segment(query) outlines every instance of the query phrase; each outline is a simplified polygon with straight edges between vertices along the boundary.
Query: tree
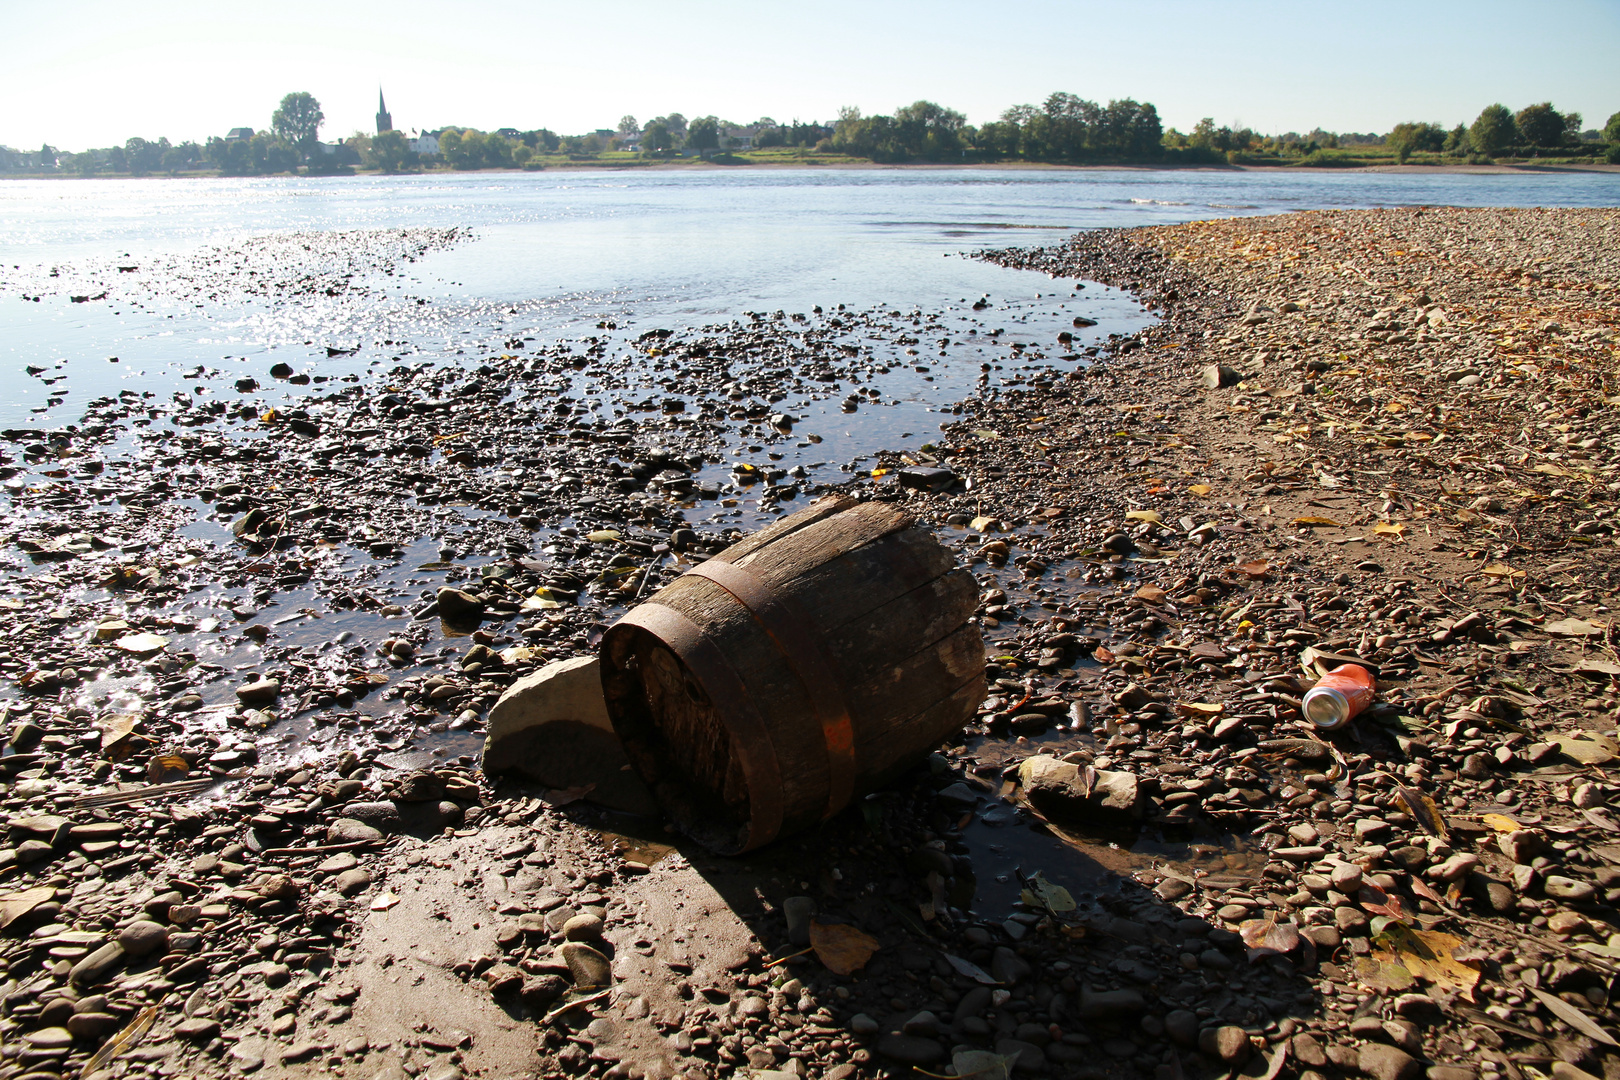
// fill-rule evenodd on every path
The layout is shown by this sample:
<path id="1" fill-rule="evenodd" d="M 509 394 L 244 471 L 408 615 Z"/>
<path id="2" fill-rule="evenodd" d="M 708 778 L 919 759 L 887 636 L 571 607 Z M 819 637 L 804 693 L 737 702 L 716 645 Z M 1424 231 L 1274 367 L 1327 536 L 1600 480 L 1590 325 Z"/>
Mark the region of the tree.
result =
<path id="1" fill-rule="evenodd" d="M 411 148 L 403 133 L 396 129 L 379 133 L 370 140 L 370 158 L 383 173 L 395 173 L 417 162 L 417 155 Z"/>
<path id="2" fill-rule="evenodd" d="M 319 102 L 308 92 L 295 92 L 285 95 L 272 117 L 270 126 L 276 136 L 305 154 L 313 151 L 324 116 Z"/>
<path id="3" fill-rule="evenodd" d="M 617 128 L 618 134 L 625 137 L 633 137 L 641 133 L 641 127 L 633 115 L 626 114 L 620 118 Z"/>
<path id="4" fill-rule="evenodd" d="M 715 116 L 709 115 L 693 119 L 688 127 L 686 142 L 688 147 L 703 152 L 717 149 L 719 144 L 718 121 Z"/>
<path id="5" fill-rule="evenodd" d="M 1580 143 L 1582 139 L 1581 129 L 1583 124 L 1582 114 L 1576 111 L 1564 113 L 1564 142 L 1573 144 Z"/>
<path id="6" fill-rule="evenodd" d="M 512 159 L 514 163 L 520 167 L 524 167 L 529 163 L 533 156 L 534 151 L 527 144 L 520 144 L 513 149 L 512 154 Z"/>
<path id="7" fill-rule="evenodd" d="M 1448 133 L 1442 147 L 1443 153 L 1457 155 L 1466 155 L 1470 150 L 1468 130 L 1465 125 L 1460 123 Z"/>
<path id="8" fill-rule="evenodd" d="M 673 136 L 669 128 L 662 121 L 655 121 L 649 124 L 642 137 L 642 145 L 644 152 L 661 152 L 671 150 L 674 144 Z"/>
<path id="9" fill-rule="evenodd" d="M 1411 153 L 1419 151 L 1438 152 L 1445 147 L 1446 133 L 1438 124 L 1419 122 L 1406 122 L 1397 125 L 1386 138 L 1386 145 L 1394 149 L 1401 164 L 1405 164 Z"/>
<path id="10" fill-rule="evenodd" d="M 141 175 L 161 167 L 163 155 L 170 147 L 167 138 L 154 142 L 138 137 L 133 137 L 127 140 L 123 149 L 128 168 L 134 174 Z"/>
<path id="11" fill-rule="evenodd" d="M 1610 144 L 1620 144 L 1620 112 L 1616 112 L 1608 118 L 1603 131 L 1603 140 Z"/>
<path id="12" fill-rule="evenodd" d="M 1536 147 L 1555 147 L 1561 145 L 1564 139 L 1565 126 L 1564 117 L 1553 108 L 1549 101 L 1528 106 L 1516 114 L 1515 121 L 1519 131 L 1526 142 Z"/>
<path id="13" fill-rule="evenodd" d="M 1500 103 L 1487 106 L 1479 115 L 1469 129 L 1469 141 L 1475 152 L 1488 156 L 1493 156 L 1514 143 L 1519 134 L 1512 114 Z"/>

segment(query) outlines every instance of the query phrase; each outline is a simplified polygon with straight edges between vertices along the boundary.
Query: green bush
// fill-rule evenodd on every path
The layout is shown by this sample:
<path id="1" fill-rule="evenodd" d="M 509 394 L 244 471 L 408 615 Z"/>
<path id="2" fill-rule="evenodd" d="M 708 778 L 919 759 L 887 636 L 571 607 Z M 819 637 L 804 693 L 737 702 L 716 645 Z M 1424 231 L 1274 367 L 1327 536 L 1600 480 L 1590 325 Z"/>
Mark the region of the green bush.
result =
<path id="1" fill-rule="evenodd" d="M 1605 157 L 1608 164 L 1620 164 L 1620 143 L 1609 145 Z"/>

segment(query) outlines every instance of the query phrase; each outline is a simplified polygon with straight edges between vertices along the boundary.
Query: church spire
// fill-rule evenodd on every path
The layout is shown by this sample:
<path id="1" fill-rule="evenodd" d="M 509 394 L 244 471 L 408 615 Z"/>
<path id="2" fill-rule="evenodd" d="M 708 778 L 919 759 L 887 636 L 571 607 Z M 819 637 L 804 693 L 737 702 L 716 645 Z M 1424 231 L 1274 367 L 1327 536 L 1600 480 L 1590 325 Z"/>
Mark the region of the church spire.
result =
<path id="1" fill-rule="evenodd" d="M 376 116 L 376 130 L 378 134 L 392 130 L 391 114 L 387 111 L 381 86 L 379 84 L 379 104 Z"/>

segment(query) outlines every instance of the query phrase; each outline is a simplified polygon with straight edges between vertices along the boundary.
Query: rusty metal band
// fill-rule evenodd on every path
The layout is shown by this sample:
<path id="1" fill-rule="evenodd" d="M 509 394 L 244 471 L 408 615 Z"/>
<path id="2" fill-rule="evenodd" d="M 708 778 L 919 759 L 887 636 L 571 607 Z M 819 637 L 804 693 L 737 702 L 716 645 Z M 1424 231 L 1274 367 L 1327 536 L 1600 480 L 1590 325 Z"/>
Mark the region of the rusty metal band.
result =
<path id="1" fill-rule="evenodd" d="M 749 788 L 751 807 L 748 839 L 741 850 L 747 850 L 769 842 L 780 832 L 784 811 L 783 788 L 779 763 L 765 724 L 736 670 L 704 631 L 684 615 L 653 600 L 635 609 L 620 619 L 620 624 L 636 625 L 658 637 L 680 658 L 718 707 L 732 735 Z"/>
<path id="2" fill-rule="evenodd" d="M 835 672 L 811 629 L 811 623 L 798 604 L 744 568 L 712 558 L 688 571 L 686 575 L 706 578 L 727 591 L 745 607 L 766 632 L 803 687 L 812 711 L 820 723 L 827 754 L 829 772 L 827 805 L 824 816 L 829 818 L 848 804 L 853 793 L 856 766 L 852 720 Z"/>

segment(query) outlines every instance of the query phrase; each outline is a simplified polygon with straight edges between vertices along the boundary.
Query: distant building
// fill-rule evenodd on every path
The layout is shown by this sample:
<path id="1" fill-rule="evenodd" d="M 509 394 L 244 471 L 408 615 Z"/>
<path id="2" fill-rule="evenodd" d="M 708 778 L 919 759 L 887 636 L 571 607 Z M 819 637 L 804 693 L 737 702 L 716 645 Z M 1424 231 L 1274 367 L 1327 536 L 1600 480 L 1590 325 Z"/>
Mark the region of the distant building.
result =
<path id="1" fill-rule="evenodd" d="M 251 139 L 255 133 L 251 127 L 238 127 L 230 129 L 225 137 L 225 141 L 246 141 Z"/>
<path id="2" fill-rule="evenodd" d="M 391 115 L 387 110 L 382 91 L 379 86 L 379 105 L 376 117 L 376 130 L 378 134 L 393 130 Z"/>
<path id="3" fill-rule="evenodd" d="M 433 131 L 422 131 L 413 135 L 410 140 L 410 147 L 414 152 L 424 155 L 436 155 L 440 152 L 439 139 L 442 129 Z"/>
<path id="4" fill-rule="evenodd" d="M 521 136 L 521 132 L 517 129 L 508 127 L 496 129 L 494 133 L 499 135 L 508 140 L 518 140 Z"/>

